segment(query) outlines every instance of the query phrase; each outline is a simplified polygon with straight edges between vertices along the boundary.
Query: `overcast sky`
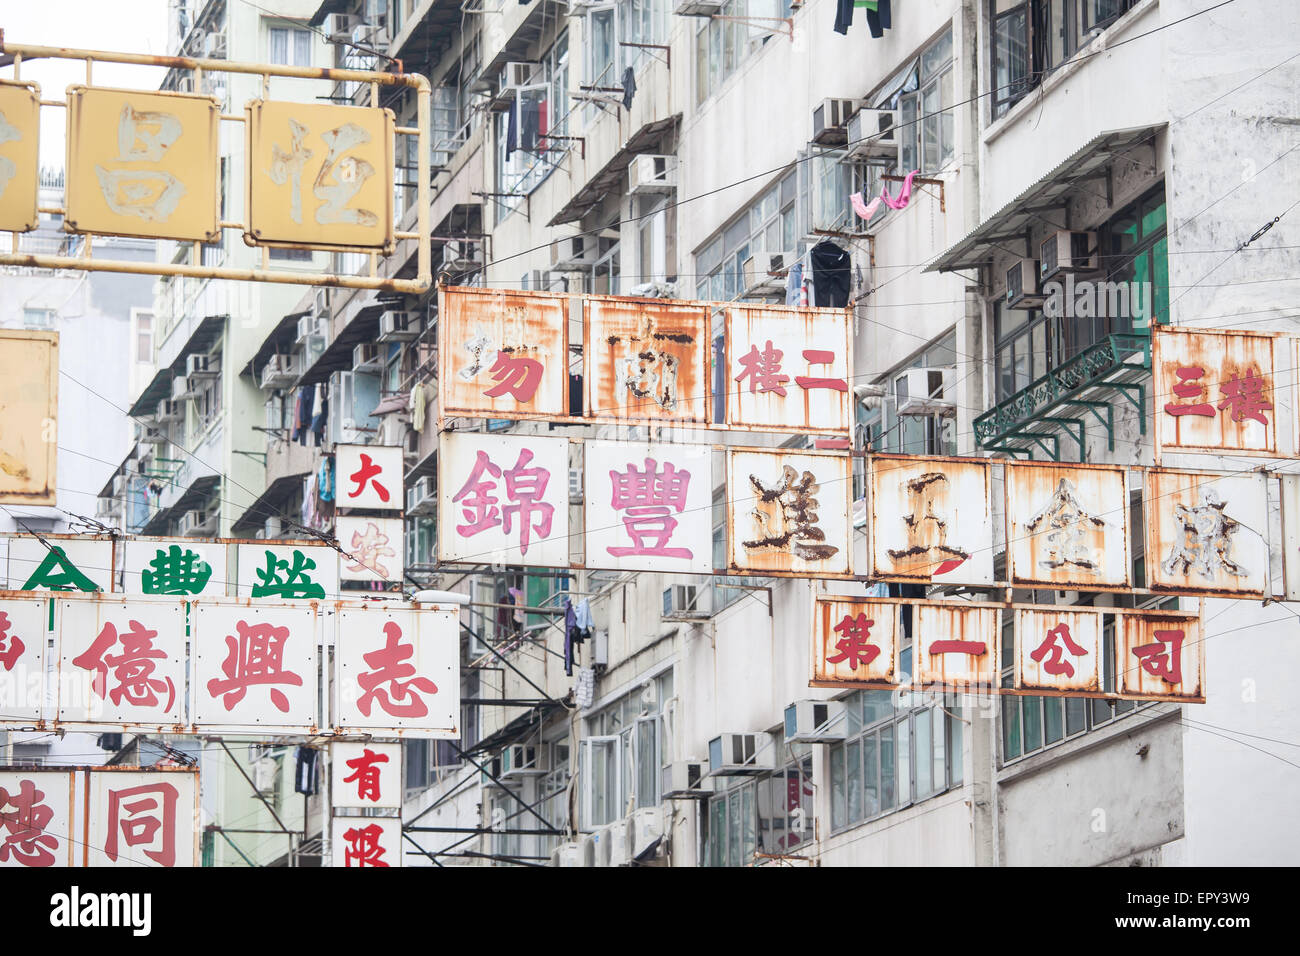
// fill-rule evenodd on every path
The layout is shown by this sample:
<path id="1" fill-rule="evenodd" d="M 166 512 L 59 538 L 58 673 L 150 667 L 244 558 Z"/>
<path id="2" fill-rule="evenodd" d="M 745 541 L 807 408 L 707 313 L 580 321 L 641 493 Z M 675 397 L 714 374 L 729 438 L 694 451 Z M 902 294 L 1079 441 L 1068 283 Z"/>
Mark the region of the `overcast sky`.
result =
<path id="1" fill-rule="evenodd" d="M 166 54 L 167 0 L 5 0 L 0 6 L 0 24 L 7 43 L 42 45 L 151 54 Z M 41 84 L 43 98 L 63 100 L 66 86 L 85 82 L 85 64 L 79 61 L 49 59 L 23 62 L 21 77 Z M 115 64 L 95 64 L 94 81 L 96 85 L 157 89 L 165 72 L 159 69 Z M 42 165 L 61 169 L 65 164 L 65 110 L 43 106 L 40 149 Z M 0 69 L 0 77 L 12 79 L 13 67 Z"/>

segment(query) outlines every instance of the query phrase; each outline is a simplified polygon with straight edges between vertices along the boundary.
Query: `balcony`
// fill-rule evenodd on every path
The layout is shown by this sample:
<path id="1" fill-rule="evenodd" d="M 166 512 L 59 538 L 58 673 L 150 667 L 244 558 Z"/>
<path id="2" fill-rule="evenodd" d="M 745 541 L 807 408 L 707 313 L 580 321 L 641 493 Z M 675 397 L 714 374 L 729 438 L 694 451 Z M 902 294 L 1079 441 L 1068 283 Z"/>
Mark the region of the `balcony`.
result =
<path id="1" fill-rule="evenodd" d="M 1145 411 L 1146 383 L 1151 374 L 1150 334 L 1110 334 L 975 419 L 972 426 L 979 446 L 985 450 L 1034 454 L 1038 449 L 1055 461 L 1061 461 L 1061 433 L 1073 439 L 1081 462 L 1086 459 L 1087 420 L 1081 416 L 1089 415 L 1106 430 L 1109 450 L 1114 451 L 1114 404 L 1117 399 L 1127 400 L 1137 409 L 1141 433 L 1146 434 Z"/>

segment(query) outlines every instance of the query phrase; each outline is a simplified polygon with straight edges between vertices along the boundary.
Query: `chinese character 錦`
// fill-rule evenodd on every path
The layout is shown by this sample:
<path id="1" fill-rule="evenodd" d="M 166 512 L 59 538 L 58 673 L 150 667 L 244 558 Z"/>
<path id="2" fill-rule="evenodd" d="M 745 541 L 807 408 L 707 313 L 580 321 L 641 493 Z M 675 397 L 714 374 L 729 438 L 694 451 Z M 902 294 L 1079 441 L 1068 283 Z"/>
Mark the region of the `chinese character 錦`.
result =
<path id="1" fill-rule="evenodd" d="M 289 628 L 264 622 L 250 624 L 241 620 L 236 623 L 238 637 L 227 635 L 226 640 L 228 654 L 221 668 L 226 678 L 211 678 L 207 684 L 208 693 L 214 697 L 221 695 L 223 704 L 228 712 L 244 698 L 250 686 L 283 684 L 297 687 L 303 685 L 303 677 L 284 669 L 282 660 L 285 644 L 290 636 Z M 272 687 L 269 693 L 272 703 L 283 713 L 288 713 L 290 706 L 287 696 L 279 688 Z"/>
<path id="2" fill-rule="evenodd" d="M 17 636 L 8 632 L 13 623 L 5 612 L 0 612 L 0 663 L 6 671 L 12 671 L 25 649 L 25 643 Z"/>
<path id="3" fill-rule="evenodd" d="M 492 462 L 485 451 L 478 450 L 475 464 L 466 482 L 453 498 L 452 502 L 462 502 L 462 511 L 466 524 L 457 525 L 456 531 L 466 538 L 500 525 L 499 509 L 495 506 L 500 500 L 489 493 L 497 488 L 496 482 L 487 480 L 483 477 L 485 473 L 497 478 L 501 477 L 501 469 Z"/>
<path id="4" fill-rule="evenodd" d="M 825 560 L 836 554 L 840 548 L 825 543 L 825 532 L 818 526 L 818 502 L 814 495 L 819 489 L 815 476 L 807 469 L 801 474 L 790 465 L 785 465 L 779 478 L 769 486 L 756 476 L 750 474 L 749 481 L 757 493 L 757 506 L 752 513 L 758 537 L 741 543 L 750 550 L 768 547 L 791 552 L 804 560 Z M 761 506 L 776 506 L 775 514 Z"/>
<path id="5" fill-rule="evenodd" d="M 1188 399 L 1199 397 L 1205 390 L 1203 386 L 1194 382 L 1205 374 L 1204 368 L 1199 366 L 1177 367 L 1175 373 L 1180 382 L 1172 386 L 1172 393 L 1179 398 Z M 1185 405 L 1169 403 L 1164 406 L 1165 412 L 1173 416 L 1192 415 L 1207 417 L 1214 417 L 1215 413 L 1213 406 L 1208 403 L 1200 403 Z"/>
<path id="6" fill-rule="evenodd" d="M 274 553 L 269 550 L 265 552 L 266 566 L 255 571 L 259 581 L 252 585 L 251 597 L 279 596 L 289 598 L 325 598 L 324 586 L 312 581 L 306 572 L 316 568 L 316 562 L 295 548 L 292 558 L 292 566 L 288 560 L 276 560 Z M 283 578 L 279 572 L 284 572 Z"/>
<path id="7" fill-rule="evenodd" d="M 365 532 L 353 531 L 350 557 L 356 562 L 348 566 L 348 570 L 355 572 L 369 570 L 386 579 L 390 576 L 387 567 L 378 560 L 382 557 L 394 557 L 397 553 L 390 547 L 386 547 L 389 541 L 389 536 L 382 533 L 374 523 L 367 522 Z"/>
<path id="8" fill-rule="evenodd" d="M 390 716 L 403 718 L 427 716 L 428 710 L 427 703 L 414 691 L 418 690 L 433 694 L 438 692 L 436 685 L 426 677 L 416 676 L 416 668 L 406 660 L 414 655 L 414 644 L 401 644 L 401 627 L 394 621 L 384 623 L 385 643 L 384 647 L 363 655 L 363 660 L 372 670 L 358 675 L 357 681 L 364 692 L 357 700 L 357 707 L 365 717 L 369 717 L 373 702 L 377 701 L 381 709 Z"/>
<path id="9" fill-rule="evenodd" d="M 346 765 L 355 771 L 344 779 L 344 783 L 357 783 L 358 799 L 376 801 L 381 800 L 380 783 L 380 764 L 389 762 L 389 756 L 385 754 L 377 754 L 368 748 L 364 748 L 362 755 L 347 761 Z"/>
<path id="10" fill-rule="evenodd" d="M 76 589 L 84 591 L 95 591 L 100 589 L 70 561 L 62 547 L 50 546 L 41 563 L 24 584 L 20 590 L 35 590 L 43 587 L 53 591 L 67 591 Z"/>
<path id="11" fill-rule="evenodd" d="M 390 495 L 386 487 L 375 479 L 375 476 L 381 474 L 382 468 L 373 462 L 371 456 L 365 453 L 360 453 L 360 466 L 357 471 L 349 476 L 349 480 L 355 483 L 354 489 L 347 494 L 351 498 L 357 498 L 364 490 L 368 481 L 372 484 L 381 501 L 388 502 Z"/>
<path id="12" fill-rule="evenodd" d="M 781 362 L 784 353 L 779 349 L 775 349 L 770 339 L 761 352 L 756 345 L 751 345 L 751 349 L 746 355 L 739 357 L 738 361 L 743 368 L 740 374 L 733 379 L 743 383 L 744 379 L 749 378 L 749 390 L 751 394 L 773 392 L 783 397 L 787 394 L 784 384 L 789 381 L 789 376 L 781 374 Z"/>
<path id="13" fill-rule="evenodd" d="M 213 573 L 212 567 L 195 552 L 187 548 L 183 550 L 179 545 L 172 545 L 166 550 L 157 550 L 156 555 L 150 562 L 150 568 L 141 570 L 141 588 L 143 593 L 177 595 L 201 593 Z"/>
<path id="14" fill-rule="evenodd" d="M 795 382 L 804 389 L 825 388 L 840 391 L 847 391 L 847 382 L 844 378 L 796 376 Z M 805 360 L 811 365 L 829 365 L 835 360 L 835 354 L 832 350 L 806 349 L 802 353 Z"/>
<path id="15" fill-rule="evenodd" d="M 1132 654 L 1139 659 L 1139 666 L 1149 674 L 1160 678 L 1170 684 L 1177 685 L 1181 683 L 1181 651 L 1185 636 L 1183 630 L 1154 630 L 1155 643 L 1133 647 Z"/>
<path id="16" fill-rule="evenodd" d="M 20 781 L 17 793 L 11 793 L 0 786 L 0 833 L 8 832 L 0 844 L 0 862 L 8 862 L 11 855 L 18 864 L 30 867 L 51 867 L 57 862 L 53 852 L 58 846 L 58 836 L 44 831 L 55 815 L 53 809 L 43 803 L 46 795 L 28 778 Z"/>
<path id="17" fill-rule="evenodd" d="M 847 661 L 851 670 L 856 670 L 860 662 L 865 668 L 880 654 L 881 648 L 870 643 L 870 630 L 876 621 L 867 618 L 865 613 L 860 613 L 855 616 L 847 615 L 832 629 L 843 637 L 835 644 L 839 652 L 836 656 L 826 658 L 827 663 L 834 664 Z"/>
<path id="18" fill-rule="evenodd" d="M 385 851 L 378 843 L 383 831 L 379 825 L 372 823 L 365 827 L 354 827 L 344 831 L 343 837 L 347 842 L 344 855 L 345 867 L 390 867 L 383 859 Z"/>
<path id="19" fill-rule="evenodd" d="M 1269 423 L 1263 412 L 1272 409 L 1273 404 L 1264 399 L 1265 380 L 1256 374 L 1255 369 L 1248 369 L 1241 380 L 1234 372 L 1229 381 L 1219 386 L 1225 397 L 1219 402 L 1217 407 L 1220 411 L 1230 409 L 1232 421 L 1240 422 L 1244 419 L 1254 420 L 1265 425 Z"/>
<path id="20" fill-rule="evenodd" d="M 635 464 L 629 462 L 626 472 L 609 470 L 612 487 L 611 507 L 616 511 L 624 511 L 623 523 L 634 544 L 630 546 L 608 547 L 607 552 L 614 556 L 649 555 L 677 558 L 692 558 L 693 552 L 686 548 L 667 547 L 668 541 L 678 522 L 670 515 L 674 508 L 679 514 L 684 510 L 691 475 L 689 471 L 675 468 L 671 463 L 664 463 L 662 471 L 658 471 L 658 462 L 648 457 L 644 461 L 644 470 L 639 470 Z"/>
<path id="21" fill-rule="evenodd" d="M 1087 651 L 1073 641 L 1068 625 L 1059 624 L 1047 632 L 1045 639 L 1030 655 L 1033 660 L 1041 663 L 1044 671 L 1049 674 L 1072 677 L 1075 671 L 1072 663 L 1063 659 L 1063 649 L 1055 642 L 1059 638 L 1064 646 L 1073 656 L 1085 656 Z M 1048 657 L 1047 662 L 1042 664 L 1044 657 Z"/>
<path id="22" fill-rule="evenodd" d="M 179 795 L 176 787 L 166 782 L 108 791 L 105 855 L 114 862 L 119 856 L 119 839 L 128 848 L 140 847 L 142 854 L 161 866 L 170 867 L 175 865 L 176 820 L 176 807 Z"/>
<path id="23" fill-rule="evenodd" d="M 124 697 L 128 705 L 155 707 L 159 704 L 159 694 L 167 693 L 166 710 L 170 711 L 175 698 L 175 690 L 172 679 L 151 679 L 157 660 L 167 660 L 167 652 L 152 646 L 158 631 L 145 628 L 139 621 L 130 620 L 128 632 L 120 634 L 111 622 L 106 623 L 94 642 L 72 662 L 84 670 L 93 670 L 92 689 L 102 699 L 111 699 L 115 705 L 121 706 Z M 107 674 L 111 667 L 117 686 L 106 692 Z M 115 656 L 107 653 L 120 640 L 123 652 Z"/>

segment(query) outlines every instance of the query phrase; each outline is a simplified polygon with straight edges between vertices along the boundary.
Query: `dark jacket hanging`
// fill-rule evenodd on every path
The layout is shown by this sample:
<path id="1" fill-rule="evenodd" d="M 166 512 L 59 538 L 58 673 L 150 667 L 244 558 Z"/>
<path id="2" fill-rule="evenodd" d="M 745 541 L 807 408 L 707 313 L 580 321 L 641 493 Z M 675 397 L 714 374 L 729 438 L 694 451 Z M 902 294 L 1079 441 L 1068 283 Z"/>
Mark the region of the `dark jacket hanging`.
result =
<path id="1" fill-rule="evenodd" d="M 623 93 L 622 101 L 624 108 L 630 110 L 636 90 L 636 86 L 634 72 L 633 68 L 630 66 L 625 69 L 622 79 Z"/>
<path id="2" fill-rule="evenodd" d="M 847 307 L 851 281 L 850 254 L 830 241 L 822 241 L 809 252 L 810 262 L 813 271 L 815 307 Z"/>
<path id="3" fill-rule="evenodd" d="M 837 0 L 834 28 L 835 32 L 842 34 L 847 34 L 847 29 L 851 25 L 853 14 L 853 0 Z"/>
<path id="4" fill-rule="evenodd" d="M 883 36 L 883 30 L 891 28 L 891 15 L 890 0 L 879 0 L 876 10 L 867 7 L 866 14 L 867 23 L 872 37 L 879 38 Z"/>
<path id="5" fill-rule="evenodd" d="M 517 97 L 509 103 L 505 159 L 509 160 L 513 151 L 518 148 L 518 121 L 517 117 L 518 101 Z"/>

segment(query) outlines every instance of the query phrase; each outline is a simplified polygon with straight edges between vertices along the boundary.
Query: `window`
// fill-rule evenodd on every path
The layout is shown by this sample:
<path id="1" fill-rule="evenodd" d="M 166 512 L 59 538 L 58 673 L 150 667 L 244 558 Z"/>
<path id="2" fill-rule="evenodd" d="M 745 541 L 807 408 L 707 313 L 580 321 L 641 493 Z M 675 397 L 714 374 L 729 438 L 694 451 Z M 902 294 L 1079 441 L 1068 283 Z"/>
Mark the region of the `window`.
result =
<path id="1" fill-rule="evenodd" d="M 308 30 L 288 27 L 270 27 L 269 32 L 269 60 L 273 65 L 311 66 L 311 34 Z"/>
<path id="2" fill-rule="evenodd" d="M 790 0 L 730 0 L 717 16 L 701 20 L 696 33 L 696 105 L 700 104 L 719 91 L 725 82 L 751 54 L 757 51 L 775 34 L 763 25 L 764 19 L 790 17 Z M 751 22 L 741 22 L 746 18 L 751 18 Z"/>
<path id="3" fill-rule="evenodd" d="M 631 67 L 635 71 L 648 59 L 655 55 L 656 51 L 623 44 L 666 44 L 668 40 L 668 19 L 670 8 L 667 0 L 619 0 L 615 3 L 602 3 L 588 9 L 586 31 L 590 39 L 586 69 L 586 86 L 621 87 L 625 69 Z"/>
<path id="4" fill-rule="evenodd" d="M 568 132 L 568 33 L 561 35 L 547 53 L 543 56 L 529 83 L 517 88 L 509 109 L 496 115 L 496 180 L 497 192 L 522 197 L 533 191 L 555 166 L 559 155 L 569 148 L 567 140 L 550 140 L 546 134 L 561 136 Z M 519 199 L 496 197 L 497 221 L 501 221 L 518 207 Z"/>
<path id="5" fill-rule="evenodd" d="M 639 267 L 638 273 L 630 284 L 634 286 L 646 283 L 676 281 L 676 206 L 661 198 L 648 199 L 642 198 L 639 208 L 638 237 Z"/>
<path id="6" fill-rule="evenodd" d="M 135 362 L 143 364 L 152 364 L 154 359 L 153 348 L 153 312 L 135 311 Z"/>
<path id="7" fill-rule="evenodd" d="M 48 329 L 53 328 L 54 310 L 38 308 L 23 308 L 23 315 L 24 327 L 31 329 Z"/>
<path id="8" fill-rule="evenodd" d="M 907 171 L 917 169 L 924 173 L 936 172 L 952 160 L 954 153 L 954 85 L 951 30 L 945 30 L 943 35 L 922 52 L 916 64 L 914 79 L 910 77 L 896 97 L 900 128 L 904 131 L 900 146 L 900 167 Z"/>
<path id="9" fill-rule="evenodd" d="M 733 299 L 744 293 L 744 264 L 751 256 L 780 255 L 793 260 L 799 244 L 800 226 L 797 210 L 798 173 L 791 169 L 742 211 L 710 242 L 696 255 L 697 295 L 702 299 L 721 301 Z M 839 194 L 839 203 L 847 207 L 847 189 Z"/>
<path id="10" fill-rule="evenodd" d="M 290 261 L 300 261 L 311 262 L 313 255 L 312 250 L 308 249 L 276 248 L 274 247 L 269 250 L 269 258 L 273 260 Z"/>
<path id="11" fill-rule="evenodd" d="M 917 415 L 897 415 L 901 390 L 907 386 L 899 381 L 906 370 L 917 368 L 954 368 L 956 364 L 956 334 L 951 332 L 928 347 L 907 363 L 891 370 L 879 384 L 886 390 L 879 408 L 868 410 L 858 405 L 858 416 L 864 444 L 869 443 L 873 451 L 925 455 L 953 455 L 957 454 L 955 416 L 939 414 Z M 955 401 L 955 395 L 948 399 Z"/>
<path id="12" fill-rule="evenodd" d="M 629 803 L 635 807 L 652 807 L 658 804 L 660 782 L 665 753 L 663 703 L 673 696 L 673 672 L 669 669 L 646 682 L 635 690 L 588 719 L 588 736 L 581 741 L 583 793 L 582 808 L 583 828 L 588 830 L 609 824 L 626 816 Z"/>
<path id="13" fill-rule="evenodd" d="M 620 293 L 621 283 L 620 258 L 620 248 L 618 243 L 614 243 L 611 248 L 598 259 L 593 268 L 590 280 L 590 287 L 588 291 L 597 294 L 616 295 Z"/>
<path id="14" fill-rule="evenodd" d="M 811 745 L 805 743 L 793 744 L 788 748 L 778 740 L 777 753 L 792 755 L 784 767 L 774 772 L 740 782 L 710 799 L 706 818 L 705 859 L 708 866 L 716 867 L 752 865 L 758 853 L 775 856 L 798 854 L 802 843 L 811 840 L 814 830 Z"/>

